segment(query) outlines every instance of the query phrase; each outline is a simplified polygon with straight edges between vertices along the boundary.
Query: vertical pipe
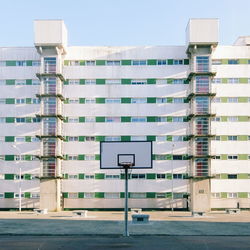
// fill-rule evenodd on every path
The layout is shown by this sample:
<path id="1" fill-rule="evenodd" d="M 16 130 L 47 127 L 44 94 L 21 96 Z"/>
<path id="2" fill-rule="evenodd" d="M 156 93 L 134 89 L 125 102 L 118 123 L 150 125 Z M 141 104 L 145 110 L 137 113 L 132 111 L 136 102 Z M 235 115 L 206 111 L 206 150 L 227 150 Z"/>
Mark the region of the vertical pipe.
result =
<path id="1" fill-rule="evenodd" d="M 129 236 L 128 227 L 128 168 L 129 167 L 125 166 L 125 229 L 124 236 L 127 237 Z"/>
<path id="2" fill-rule="evenodd" d="M 19 210 L 21 213 L 22 207 L 21 209 L 22 204 L 22 200 L 20 199 L 22 199 L 21 195 L 22 197 L 21 192 L 21 167 L 19 164 Z"/>
<path id="3" fill-rule="evenodd" d="M 171 201 L 171 209 L 173 213 L 174 210 L 174 206 L 173 208 L 174 204 L 174 191 L 173 193 L 174 189 L 173 176 L 173 158 L 174 144 L 172 144 L 172 155 L 171 170 L 171 176 L 172 174 L 171 183 L 171 191 L 172 193 L 171 198 L 172 196 Z"/>

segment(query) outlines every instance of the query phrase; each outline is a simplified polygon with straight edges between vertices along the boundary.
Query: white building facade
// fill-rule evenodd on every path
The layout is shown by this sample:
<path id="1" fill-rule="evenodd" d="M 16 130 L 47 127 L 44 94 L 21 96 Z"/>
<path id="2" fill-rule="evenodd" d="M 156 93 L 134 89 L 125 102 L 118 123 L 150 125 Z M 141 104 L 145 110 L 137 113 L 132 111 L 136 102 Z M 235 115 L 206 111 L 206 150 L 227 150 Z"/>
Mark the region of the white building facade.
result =
<path id="1" fill-rule="evenodd" d="M 185 46 L 97 47 L 76 47 L 67 45 L 67 32 L 63 22 L 59 20 L 35 20 L 35 47 L 11 48 L 0 48 L 0 209 L 18 208 L 19 202 L 19 189 L 21 185 L 22 201 L 22 208 L 48 208 L 52 211 L 63 209 L 89 208 L 102 209 L 122 209 L 124 205 L 124 174 L 122 170 L 100 170 L 100 141 L 153 141 L 153 169 L 131 171 L 129 183 L 129 206 L 152 209 L 190 209 L 194 211 L 208 211 L 212 209 L 237 207 L 250 208 L 250 37 L 240 37 L 233 46 L 218 46 L 218 19 L 191 19 L 186 29 L 187 41 Z"/>

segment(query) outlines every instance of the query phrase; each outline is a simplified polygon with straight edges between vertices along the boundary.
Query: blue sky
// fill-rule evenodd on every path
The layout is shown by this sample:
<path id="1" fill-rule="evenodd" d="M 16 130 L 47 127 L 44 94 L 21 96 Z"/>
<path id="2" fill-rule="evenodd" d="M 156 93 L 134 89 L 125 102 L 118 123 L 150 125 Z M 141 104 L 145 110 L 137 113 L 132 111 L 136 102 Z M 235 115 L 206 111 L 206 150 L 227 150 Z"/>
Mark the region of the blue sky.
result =
<path id="1" fill-rule="evenodd" d="M 139 0 L 36 0 L 0 0 L 1 7 L 0 24 L 0 46 L 33 46 L 33 19 L 63 19 L 68 29 L 69 37 L 69 45 L 73 46 L 82 45 L 90 46 L 95 45 L 116 45 L 120 46 L 125 45 L 183 45 L 185 42 L 185 29 L 189 18 L 220 18 L 220 44 L 227 45 L 232 45 L 238 36 L 250 35 L 250 21 L 249 17 L 250 5 L 250 0 Z"/>

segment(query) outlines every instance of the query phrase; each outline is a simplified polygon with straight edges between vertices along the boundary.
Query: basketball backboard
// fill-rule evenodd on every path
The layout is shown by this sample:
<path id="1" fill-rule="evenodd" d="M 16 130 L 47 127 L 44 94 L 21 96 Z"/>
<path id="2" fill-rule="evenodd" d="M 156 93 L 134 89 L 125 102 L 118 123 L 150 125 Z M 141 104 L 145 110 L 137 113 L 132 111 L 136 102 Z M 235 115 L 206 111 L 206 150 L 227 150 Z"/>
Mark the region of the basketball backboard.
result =
<path id="1" fill-rule="evenodd" d="M 100 169 L 120 169 L 124 167 L 124 164 L 130 165 L 134 169 L 143 169 L 152 168 L 152 142 L 146 141 L 132 141 L 128 142 L 100 142 Z"/>

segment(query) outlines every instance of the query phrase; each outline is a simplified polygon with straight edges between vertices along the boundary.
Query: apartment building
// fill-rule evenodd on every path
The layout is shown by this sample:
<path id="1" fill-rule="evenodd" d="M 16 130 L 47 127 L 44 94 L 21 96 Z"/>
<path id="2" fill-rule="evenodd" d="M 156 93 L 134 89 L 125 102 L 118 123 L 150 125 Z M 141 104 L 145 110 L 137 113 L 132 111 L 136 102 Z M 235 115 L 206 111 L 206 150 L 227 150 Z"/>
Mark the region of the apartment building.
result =
<path id="1" fill-rule="evenodd" d="M 62 20 L 36 20 L 34 24 L 35 40 L 34 47 L 0 47 L 0 208 L 47 208 L 52 211 L 63 209 L 88 208 L 103 209 L 122 209 L 124 205 L 124 170 L 100 170 L 100 141 L 153 141 L 153 168 L 145 170 L 131 170 L 129 177 L 129 207 L 135 207 L 161 209 L 190 209 L 197 212 L 214 209 L 235 207 L 250 208 L 250 37 L 241 37 L 236 40 L 235 45 L 218 45 L 218 19 L 190 19 L 186 31 L 186 44 L 182 46 L 155 46 L 105 47 L 67 46 L 67 30 Z"/>

